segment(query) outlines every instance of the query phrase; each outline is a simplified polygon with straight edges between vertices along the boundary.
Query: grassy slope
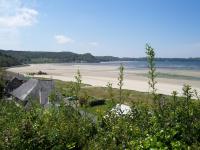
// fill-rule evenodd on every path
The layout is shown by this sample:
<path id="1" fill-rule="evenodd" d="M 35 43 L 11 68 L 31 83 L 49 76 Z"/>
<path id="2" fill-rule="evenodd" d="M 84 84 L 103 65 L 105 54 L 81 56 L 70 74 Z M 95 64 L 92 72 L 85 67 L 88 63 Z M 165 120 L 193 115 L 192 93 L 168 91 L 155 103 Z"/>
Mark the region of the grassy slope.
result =
<path id="1" fill-rule="evenodd" d="M 83 98 L 86 92 L 89 97 L 89 100 L 96 99 L 105 99 L 106 101 L 106 105 L 104 105 L 92 107 L 87 106 L 82 108 L 83 109 L 96 115 L 101 115 L 105 114 L 107 110 L 114 106 L 115 103 L 118 103 L 119 95 L 119 90 L 117 89 L 113 89 L 114 97 L 114 103 L 110 102 L 112 101 L 108 99 L 109 95 L 106 88 L 104 87 L 94 87 L 86 85 L 82 85 L 81 93 L 80 94 Z M 151 104 L 152 102 L 153 101 L 149 98 L 149 94 L 147 93 L 130 90 L 123 90 L 123 94 L 125 98 L 124 99 L 124 103 L 130 105 L 131 105 L 135 102 L 140 102 L 148 104 Z M 73 82 L 65 82 L 57 80 L 56 81 L 56 88 L 59 92 L 60 90 L 62 94 L 66 96 L 70 96 L 70 94 L 69 92 Z"/>
<path id="2" fill-rule="evenodd" d="M 144 92 L 140 92 L 132 90 L 123 90 L 123 95 L 127 98 L 124 98 L 124 102 L 128 104 L 131 104 L 133 102 L 139 102 L 141 101 L 146 103 L 151 102 L 149 98 L 149 94 Z M 109 96 L 106 88 L 104 87 L 95 87 L 87 85 L 82 85 L 81 96 L 84 96 L 84 94 L 86 91 L 88 95 L 97 98 L 107 99 Z M 67 82 L 56 80 L 56 88 L 61 91 L 66 92 L 68 91 L 71 86 L 72 86 L 73 82 Z M 115 88 L 113 88 L 114 99 L 117 100 L 119 97 L 119 90 Z"/>
<path id="3" fill-rule="evenodd" d="M 83 109 L 98 116 L 100 115 L 104 115 L 107 111 L 111 109 L 115 104 L 119 103 L 119 89 L 113 88 L 114 102 L 113 102 L 108 98 L 109 96 L 109 94 L 106 88 L 104 87 L 94 87 L 89 85 L 83 84 L 81 89 L 80 96 L 80 97 L 84 97 L 86 92 L 89 97 L 89 99 L 88 101 L 96 99 L 105 99 L 106 101 L 106 105 L 94 106 L 95 107 L 85 106 L 80 109 Z M 151 105 L 153 104 L 152 95 L 148 93 L 131 90 L 123 90 L 123 96 L 124 104 L 131 106 L 135 103 L 142 103 L 146 105 Z M 73 82 L 66 82 L 58 80 L 55 81 L 56 85 L 56 89 L 60 92 L 65 96 L 71 96 L 69 92 L 73 84 Z M 166 95 L 162 95 L 164 96 L 166 100 L 172 100 L 172 96 Z M 183 97 L 179 97 L 179 99 L 184 99 Z"/>

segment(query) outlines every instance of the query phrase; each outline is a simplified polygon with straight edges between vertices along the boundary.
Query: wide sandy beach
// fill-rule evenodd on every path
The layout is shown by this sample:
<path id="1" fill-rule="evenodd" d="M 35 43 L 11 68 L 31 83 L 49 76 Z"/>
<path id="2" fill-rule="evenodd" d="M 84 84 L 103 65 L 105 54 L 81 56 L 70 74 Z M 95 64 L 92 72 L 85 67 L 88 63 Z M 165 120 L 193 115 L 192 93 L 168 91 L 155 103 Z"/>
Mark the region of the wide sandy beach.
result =
<path id="1" fill-rule="evenodd" d="M 47 73 L 49 75 L 43 75 L 38 77 L 57 79 L 64 81 L 74 81 L 74 76 L 76 72 L 78 68 L 81 72 L 83 83 L 89 84 L 95 86 L 106 86 L 108 82 L 114 83 L 113 84 L 114 89 L 118 87 L 117 85 L 118 81 L 117 79 L 119 71 L 118 70 L 118 66 L 107 65 L 101 64 L 32 64 L 28 66 L 15 67 L 7 69 L 9 71 L 26 75 L 29 73 L 34 72 L 42 71 Z M 171 77 L 161 77 L 156 80 L 158 81 L 157 88 L 159 93 L 170 95 L 173 90 L 177 90 L 180 95 L 182 92 L 182 88 L 184 84 L 188 84 L 192 86 L 193 89 L 200 91 L 200 80 L 197 80 L 200 76 L 200 71 L 186 70 L 163 69 L 159 69 L 156 71 L 166 74 L 171 74 L 175 75 L 175 78 Z M 137 90 L 135 91 L 147 92 L 149 91 L 148 80 L 145 74 L 149 71 L 146 69 L 125 69 L 124 85 L 124 89 Z M 181 78 L 181 76 L 189 76 L 189 79 Z M 197 78 L 197 79 L 192 79 L 192 77 Z"/>

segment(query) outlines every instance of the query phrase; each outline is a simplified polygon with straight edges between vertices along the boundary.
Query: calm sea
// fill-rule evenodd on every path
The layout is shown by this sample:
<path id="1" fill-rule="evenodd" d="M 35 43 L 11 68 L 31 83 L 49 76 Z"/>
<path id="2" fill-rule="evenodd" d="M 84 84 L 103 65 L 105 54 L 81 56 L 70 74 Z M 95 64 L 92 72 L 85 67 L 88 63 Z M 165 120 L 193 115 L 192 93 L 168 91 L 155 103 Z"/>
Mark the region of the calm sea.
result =
<path id="1" fill-rule="evenodd" d="M 169 60 L 171 61 L 167 60 L 158 60 L 160 61 L 156 61 L 156 67 L 159 68 L 175 69 L 184 70 L 199 70 L 200 72 L 200 61 L 198 60 Z M 109 65 L 118 66 L 122 63 L 125 67 L 125 68 L 130 69 L 142 69 L 147 68 L 147 62 L 145 61 L 117 61 L 113 62 L 102 62 L 101 64 L 105 65 Z"/>

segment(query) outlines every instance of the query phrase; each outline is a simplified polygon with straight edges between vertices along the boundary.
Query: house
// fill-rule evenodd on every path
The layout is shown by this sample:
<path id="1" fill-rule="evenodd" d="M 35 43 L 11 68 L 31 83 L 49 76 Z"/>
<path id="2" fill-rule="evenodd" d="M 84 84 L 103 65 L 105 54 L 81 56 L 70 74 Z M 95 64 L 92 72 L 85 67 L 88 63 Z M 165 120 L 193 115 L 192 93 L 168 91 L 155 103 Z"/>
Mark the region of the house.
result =
<path id="1" fill-rule="evenodd" d="M 30 100 L 38 100 L 41 105 L 44 106 L 49 103 L 49 97 L 51 93 L 54 89 L 54 84 L 53 80 L 47 80 L 35 79 L 31 79 L 24 83 L 16 89 L 10 93 L 12 96 L 14 98 L 19 102 L 23 104 L 24 106 L 28 106 L 30 104 Z"/>

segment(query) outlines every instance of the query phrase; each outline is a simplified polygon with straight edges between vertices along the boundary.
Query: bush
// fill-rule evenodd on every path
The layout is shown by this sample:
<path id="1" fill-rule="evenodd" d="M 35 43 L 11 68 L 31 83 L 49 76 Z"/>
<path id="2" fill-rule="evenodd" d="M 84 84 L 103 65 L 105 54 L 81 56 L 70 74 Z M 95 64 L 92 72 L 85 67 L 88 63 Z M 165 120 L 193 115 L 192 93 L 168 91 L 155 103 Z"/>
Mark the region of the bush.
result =
<path id="1" fill-rule="evenodd" d="M 87 146 L 88 141 L 95 133 L 94 126 L 89 119 L 88 119 L 86 115 L 83 119 L 74 108 L 65 106 L 57 107 L 53 106 L 47 109 L 44 109 L 38 105 L 34 105 L 29 111 L 25 111 L 22 107 L 18 107 L 13 103 L 9 103 L 3 100 L 0 105 L 1 109 L 0 110 L 0 149 L 61 149 L 81 149 Z"/>
<path id="2" fill-rule="evenodd" d="M 80 106 L 87 105 L 87 99 L 83 98 L 80 98 L 79 100 L 79 104 L 82 105 Z"/>
<path id="3" fill-rule="evenodd" d="M 91 107 L 100 105 L 104 105 L 105 104 L 105 100 L 100 100 L 102 99 L 98 100 L 94 100 L 89 102 L 89 104 Z"/>

